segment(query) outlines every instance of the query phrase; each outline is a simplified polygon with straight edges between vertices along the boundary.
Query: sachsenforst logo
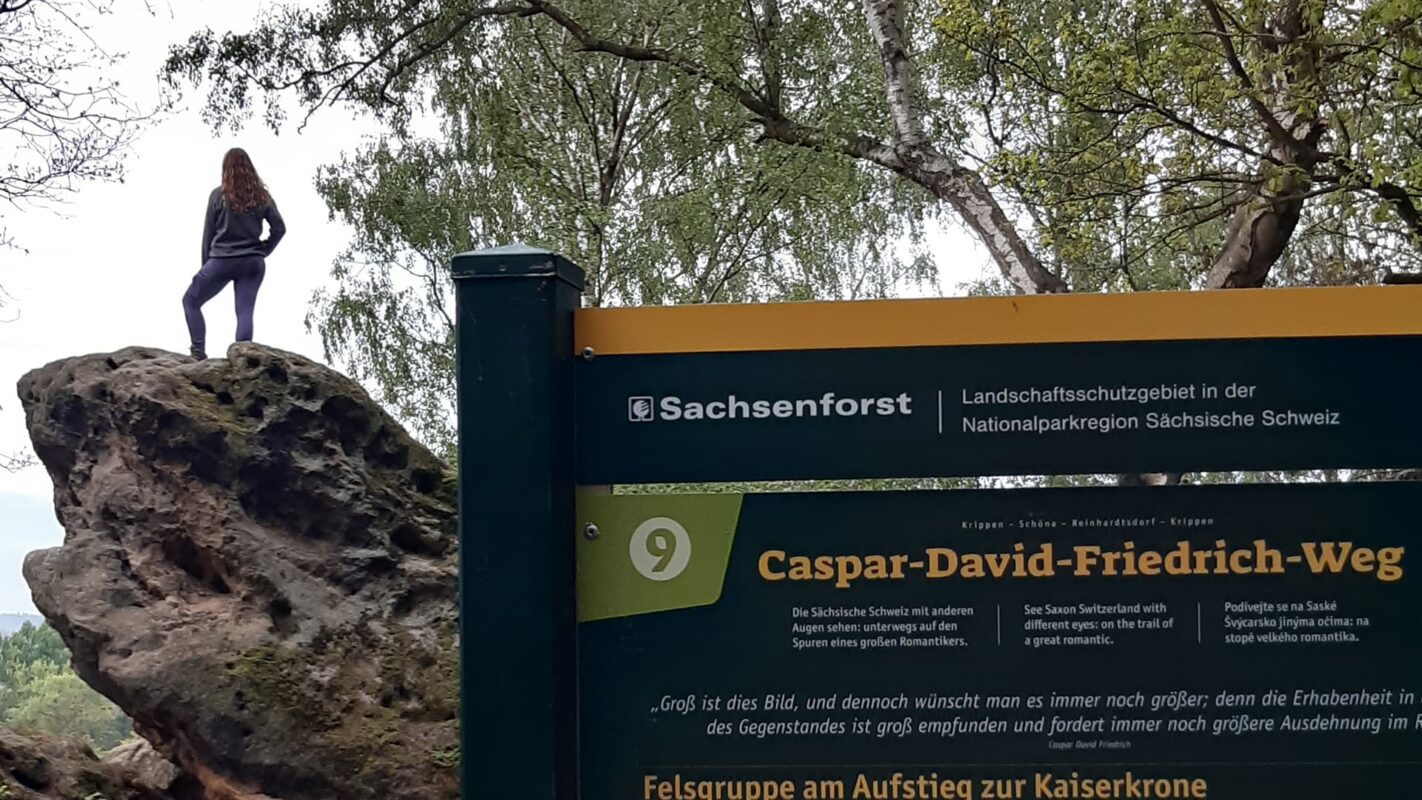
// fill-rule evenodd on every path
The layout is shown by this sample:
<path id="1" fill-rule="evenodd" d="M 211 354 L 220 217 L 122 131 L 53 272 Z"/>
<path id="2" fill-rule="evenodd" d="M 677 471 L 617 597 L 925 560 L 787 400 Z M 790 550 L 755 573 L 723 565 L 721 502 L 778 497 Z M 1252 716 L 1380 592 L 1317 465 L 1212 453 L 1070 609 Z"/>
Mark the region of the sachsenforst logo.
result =
<path id="1" fill-rule="evenodd" d="M 648 422 L 654 420 L 654 399 L 649 396 L 633 396 L 628 398 L 628 419 L 632 422 Z"/>
<path id="2" fill-rule="evenodd" d="M 734 394 L 708 401 L 686 400 L 678 396 L 628 396 L 628 422 L 721 420 L 822 417 L 883 417 L 912 415 L 912 398 L 906 391 L 896 395 L 865 397 L 840 397 L 831 391 L 817 397 L 769 399 L 745 399 Z"/>

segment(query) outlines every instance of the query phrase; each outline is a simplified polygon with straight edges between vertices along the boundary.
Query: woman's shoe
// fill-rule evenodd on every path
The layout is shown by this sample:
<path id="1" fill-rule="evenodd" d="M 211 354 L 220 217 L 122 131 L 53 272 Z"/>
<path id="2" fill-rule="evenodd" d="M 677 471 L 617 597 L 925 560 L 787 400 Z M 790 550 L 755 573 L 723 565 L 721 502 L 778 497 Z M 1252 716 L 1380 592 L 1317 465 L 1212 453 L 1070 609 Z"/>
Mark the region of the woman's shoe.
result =
<path id="1" fill-rule="evenodd" d="M 200 361 L 206 360 L 207 356 L 203 349 L 196 347 L 190 347 L 190 354 L 195 360 Z"/>

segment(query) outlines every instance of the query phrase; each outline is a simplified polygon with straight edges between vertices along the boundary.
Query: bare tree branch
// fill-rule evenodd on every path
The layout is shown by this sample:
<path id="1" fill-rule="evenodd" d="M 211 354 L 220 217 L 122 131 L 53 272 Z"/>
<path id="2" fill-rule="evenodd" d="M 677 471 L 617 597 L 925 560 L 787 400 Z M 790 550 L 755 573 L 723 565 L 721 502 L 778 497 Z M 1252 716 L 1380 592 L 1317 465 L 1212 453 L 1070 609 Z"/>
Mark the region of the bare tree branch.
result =
<path id="1" fill-rule="evenodd" d="M 107 14 L 110 2 L 75 3 L 70 0 L 0 0 L 0 115 L 0 201 L 14 209 L 54 203 L 80 181 L 122 179 L 124 152 L 150 115 L 139 112 L 124 100 L 116 83 L 105 79 L 104 70 L 117 62 L 92 40 L 80 10 Z M 10 243 L 7 236 L 0 235 L 0 247 Z"/>
<path id="2" fill-rule="evenodd" d="M 32 453 L 23 451 L 12 453 L 0 453 L 0 472 L 15 473 L 36 465 L 37 461 Z M 7 10 L 0 5 L 0 14 Z"/>

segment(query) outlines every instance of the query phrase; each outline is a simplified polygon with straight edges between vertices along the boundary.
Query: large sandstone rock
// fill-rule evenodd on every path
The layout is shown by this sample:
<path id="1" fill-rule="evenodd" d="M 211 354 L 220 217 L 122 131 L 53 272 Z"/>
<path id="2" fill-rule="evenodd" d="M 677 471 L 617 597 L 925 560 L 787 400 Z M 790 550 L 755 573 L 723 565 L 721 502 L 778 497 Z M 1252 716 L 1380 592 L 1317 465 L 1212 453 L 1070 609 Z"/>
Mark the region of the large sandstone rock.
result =
<path id="1" fill-rule="evenodd" d="M 147 787 L 123 766 L 103 763 L 86 747 L 40 735 L 24 735 L 10 730 L 0 729 L 0 799 L 13 800 L 170 800 L 168 795 Z"/>
<path id="2" fill-rule="evenodd" d="M 67 533 L 62 547 L 30 554 L 24 569 L 37 606 L 70 646 L 78 674 L 134 717 L 136 729 L 201 786 L 206 797 L 346 800 L 456 797 L 457 789 L 457 633 L 454 483 L 447 467 L 416 443 L 352 381 L 301 357 L 252 345 L 238 345 L 223 359 L 199 362 L 161 351 L 135 349 L 62 361 L 27 374 L 18 385 L 35 449 L 54 480 L 56 512 Z"/>

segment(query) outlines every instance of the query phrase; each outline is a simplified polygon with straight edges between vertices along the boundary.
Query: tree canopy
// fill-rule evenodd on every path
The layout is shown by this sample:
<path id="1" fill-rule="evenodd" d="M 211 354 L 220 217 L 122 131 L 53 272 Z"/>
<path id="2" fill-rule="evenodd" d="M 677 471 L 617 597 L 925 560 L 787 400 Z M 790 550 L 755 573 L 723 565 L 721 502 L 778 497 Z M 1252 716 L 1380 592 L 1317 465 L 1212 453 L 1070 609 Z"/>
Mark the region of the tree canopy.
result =
<path id="1" fill-rule="evenodd" d="M 1308 200 L 1360 205 L 1373 226 L 1386 224 L 1385 214 L 1367 206 L 1375 198 L 1398 222 L 1375 237 L 1415 255 L 1419 235 L 1416 136 L 1420 0 L 1136 0 L 1126 3 L 943 0 L 942 4 L 864 0 L 859 8 L 845 3 L 724 0 L 690 6 L 658 0 L 613 4 L 527 0 L 487 3 L 423 0 L 392 7 L 356 0 L 313 11 L 286 9 L 248 33 L 200 34 L 171 54 L 169 74 L 210 80 L 209 111 L 218 119 L 236 119 L 251 110 L 253 87 L 271 94 L 294 88 L 310 107 L 346 100 L 382 111 L 399 128 L 411 118 L 412 100 L 443 80 L 461 52 L 475 69 L 457 79 L 464 91 L 518 92 L 501 67 L 528 49 L 515 32 L 518 26 L 542 26 L 550 44 L 595 60 L 655 65 L 680 90 L 713 107 L 715 95 L 763 140 L 886 169 L 945 201 L 978 234 L 1017 290 L 1062 291 L 1075 243 L 1056 236 L 1052 216 L 1118 225 L 1121 215 L 1081 205 L 1114 197 L 1130 205 L 1124 218 L 1185 227 L 1201 240 L 1218 221 L 1204 283 L 1213 287 L 1260 285 L 1279 259 Z M 1168 228 L 1139 237 L 1157 247 L 1194 243 Z M 540 103 L 527 122 L 558 120 L 561 104 Z M 1021 205 L 1010 219 L 999 193 Z M 1039 248 L 1063 262 L 1048 270 Z M 1212 205 L 1191 192 L 1225 194 Z M 1076 239 L 1101 239 L 1098 233 L 1077 231 Z"/>
<path id="2" fill-rule="evenodd" d="M 935 25 L 942 37 L 932 57 L 949 66 L 947 92 L 982 134 L 977 156 L 1002 192 L 1029 218 L 1034 246 L 1080 289 L 1261 286 L 1272 273 L 1281 282 L 1334 283 L 1377 281 L 1422 266 L 1422 3 L 1413 0 L 1342 3 L 1323 0 L 1218 0 L 1040 3 L 1017 0 L 945 0 Z"/>
<path id="3" fill-rule="evenodd" d="M 395 6 L 370 0 L 342 0 L 312 9 L 279 8 L 244 32 L 204 32 L 172 50 L 165 72 L 175 85 L 205 85 L 212 122 L 235 125 L 258 111 L 279 127 L 293 93 L 308 114 L 338 103 L 374 113 L 389 124 L 386 138 L 324 170 L 318 183 L 335 216 L 355 224 L 358 237 L 311 314 L 331 353 L 376 384 L 429 437 L 448 416 L 450 353 L 444 263 L 457 250 L 525 239 L 564 252 L 592 272 L 592 303 L 649 303 L 873 295 L 926 272 L 922 253 L 898 253 L 895 246 L 936 214 L 955 219 L 978 237 L 1002 276 L 979 291 L 1057 292 L 1165 288 L 1217 288 L 1408 279 L 1422 266 L 1422 160 L 1417 131 L 1422 0 L 937 0 L 633 2 L 413 0 Z"/>

